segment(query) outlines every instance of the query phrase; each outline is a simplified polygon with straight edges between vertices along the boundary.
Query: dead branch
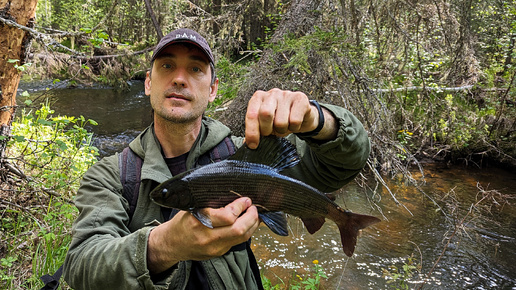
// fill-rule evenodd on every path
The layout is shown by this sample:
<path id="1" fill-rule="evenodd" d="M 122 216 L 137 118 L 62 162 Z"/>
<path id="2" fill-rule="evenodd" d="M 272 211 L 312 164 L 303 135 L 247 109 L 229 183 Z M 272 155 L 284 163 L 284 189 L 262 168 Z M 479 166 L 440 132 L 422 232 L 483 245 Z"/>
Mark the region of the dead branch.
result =
<path id="1" fill-rule="evenodd" d="M 9 172 L 29 182 L 39 183 L 38 181 L 31 177 L 26 175 L 21 169 L 15 167 L 14 165 L 7 161 L 5 161 L 3 165 L 8 171 Z M 58 193 L 51 189 L 49 189 L 43 186 L 40 186 L 41 190 L 51 197 L 55 197 L 67 202 L 67 203 L 74 204 L 74 201 Z"/>

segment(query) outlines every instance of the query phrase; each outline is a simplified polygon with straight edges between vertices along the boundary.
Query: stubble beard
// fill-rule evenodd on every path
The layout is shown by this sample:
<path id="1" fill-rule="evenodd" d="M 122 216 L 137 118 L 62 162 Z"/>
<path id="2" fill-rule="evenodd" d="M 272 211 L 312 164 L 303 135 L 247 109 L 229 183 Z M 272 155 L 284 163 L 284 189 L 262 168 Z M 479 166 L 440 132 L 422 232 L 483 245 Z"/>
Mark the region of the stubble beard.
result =
<path id="1" fill-rule="evenodd" d="M 168 122 L 176 124 L 186 125 L 192 123 L 197 122 L 204 113 L 207 107 L 207 104 L 204 105 L 198 104 L 191 109 L 187 111 L 186 110 L 182 113 L 175 112 L 176 108 L 168 108 L 160 104 L 152 104 L 152 101 L 151 104 L 155 114 L 160 118 Z M 197 98 L 188 97 L 193 103 L 193 100 L 200 100 Z"/>

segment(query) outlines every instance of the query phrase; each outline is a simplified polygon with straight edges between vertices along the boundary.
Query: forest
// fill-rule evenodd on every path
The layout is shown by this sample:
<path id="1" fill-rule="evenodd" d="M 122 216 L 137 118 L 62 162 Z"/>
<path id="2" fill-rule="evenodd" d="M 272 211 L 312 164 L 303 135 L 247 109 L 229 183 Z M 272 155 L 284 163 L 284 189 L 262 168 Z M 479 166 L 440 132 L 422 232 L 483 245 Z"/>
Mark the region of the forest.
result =
<path id="1" fill-rule="evenodd" d="M 209 113 L 229 126 L 236 135 L 243 135 L 245 106 L 254 91 L 278 88 L 308 92 L 310 98 L 346 108 L 361 120 L 369 134 L 372 150 L 366 167 L 356 181 L 371 193 L 383 189 L 384 197 L 399 203 L 389 180 L 395 179 L 413 188 L 437 204 L 441 211 L 449 210 L 447 217 L 455 213 L 448 201 L 439 200 L 424 190 L 426 164 L 435 163 L 481 169 L 498 168 L 513 170 L 516 166 L 516 59 L 516 6 L 513 0 L 423 0 L 368 0 L 215 0 L 143 0 L 24 0 L 34 4 L 33 15 L 25 25 L 16 21 L 12 1 L 0 0 L 0 139 L 0 289 L 39 289 L 43 285 L 39 277 L 56 271 L 63 262 L 70 241 L 71 225 L 77 214 L 73 201 L 81 176 L 99 157 L 99 150 L 93 144 L 94 135 L 86 129 L 98 122 L 81 116 L 54 116 L 52 106 L 25 91 L 16 91 L 19 79 L 23 83 L 50 81 L 49 92 L 56 86 L 71 88 L 101 86 L 122 92 L 127 90 L 130 82 L 144 79 L 149 66 L 153 48 L 166 33 L 180 27 L 190 27 L 207 38 L 216 58 L 216 71 L 220 82 L 217 100 L 208 108 Z M 479 188 L 479 192 L 491 194 L 474 204 L 481 208 L 480 201 L 492 203 L 488 208 L 508 206 L 516 194 Z M 291 282 L 287 276 L 268 289 L 318 289 L 324 276 L 317 270 L 312 278 L 317 288 Z M 414 268 L 410 258 L 401 270 L 383 272 L 403 290 Z M 14 36 L 1 31 L 20 32 L 21 55 L 12 56 L 6 45 Z M 455 229 L 475 212 L 463 205 L 464 217 L 454 221 Z"/>

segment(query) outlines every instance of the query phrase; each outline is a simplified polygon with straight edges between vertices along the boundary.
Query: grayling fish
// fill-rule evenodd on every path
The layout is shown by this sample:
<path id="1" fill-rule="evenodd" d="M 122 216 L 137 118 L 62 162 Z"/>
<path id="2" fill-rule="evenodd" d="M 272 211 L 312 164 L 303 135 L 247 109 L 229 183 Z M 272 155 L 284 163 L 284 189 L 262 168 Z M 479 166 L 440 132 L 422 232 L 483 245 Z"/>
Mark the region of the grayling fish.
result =
<path id="1" fill-rule="evenodd" d="M 345 255 L 352 256 L 355 247 L 358 231 L 381 220 L 372 216 L 356 214 L 343 209 L 320 191 L 300 181 L 278 173 L 297 164 L 300 160 L 295 148 L 287 139 L 270 136 L 262 138 L 257 149 L 251 150 L 245 144 L 229 159 L 191 170 L 176 176 L 162 183 L 150 193 L 151 199 L 161 206 L 191 211 L 194 216 L 205 225 L 212 228 L 211 221 L 198 210 L 206 207 L 217 208 L 223 207 L 242 196 L 249 197 L 257 208 L 261 219 L 273 232 L 284 236 L 288 235 L 287 222 L 284 213 L 300 217 L 308 231 L 312 234 L 319 230 L 325 222 L 325 218 L 329 218 L 337 224 L 340 231 L 342 245 Z"/>

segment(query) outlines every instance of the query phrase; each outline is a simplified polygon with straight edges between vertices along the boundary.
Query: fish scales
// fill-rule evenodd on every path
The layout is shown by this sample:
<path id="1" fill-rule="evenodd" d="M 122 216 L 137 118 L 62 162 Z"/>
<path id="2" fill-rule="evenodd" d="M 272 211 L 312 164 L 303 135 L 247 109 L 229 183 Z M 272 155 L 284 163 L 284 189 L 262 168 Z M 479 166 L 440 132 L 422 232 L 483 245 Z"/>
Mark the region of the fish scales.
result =
<path id="1" fill-rule="evenodd" d="M 302 217 L 324 216 L 328 214 L 328 202 L 337 208 L 337 205 L 316 189 L 295 179 L 277 173 L 268 166 L 264 165 L 230 160 L 226 160 L 197 171 L 196 173 L 185 177 L 194 199 L 192 206 L 196 208 L 213 207 L 222 207 L 242 196 L 249 197 L 257 207 L 259 211 L 282 211 Z"/>
<path id="2" fill-rule="evenodd" d="M 288 235 L 287 223 L 283 212 L 300 217 L 309 233 L 313 234 L 319 230 L 325 222 L 326 217 L 333 220 L 339 228 L 343 250 L 346 255 L 352 256 L 357 240 L 358 231 L 381 220 L 376 217 L 358 214 L 345 210 L 331 200 L 323 193 L 309 185 L 280 173 L 284 169 L 295 166 L 300 160 L 294 146 L 285 139 L 271 136 L 261 138 L 260 144 L 256 150 L 251 150 L 245 145 L 239 149 L 230 159 L 191 170 L 176 176 L 162 183 L 150 193 L 151 199 L 156 203 L 165 207 L 171 207 L 183 210 L 189 210 L 201 223 L 212 228 L 211 220 L 197 209 L 209 207 L 214 208 L 223 207 L 242 196 L 249 197 L 257 208 L 261 219 L 272 231 L 280 235 Z"/>

